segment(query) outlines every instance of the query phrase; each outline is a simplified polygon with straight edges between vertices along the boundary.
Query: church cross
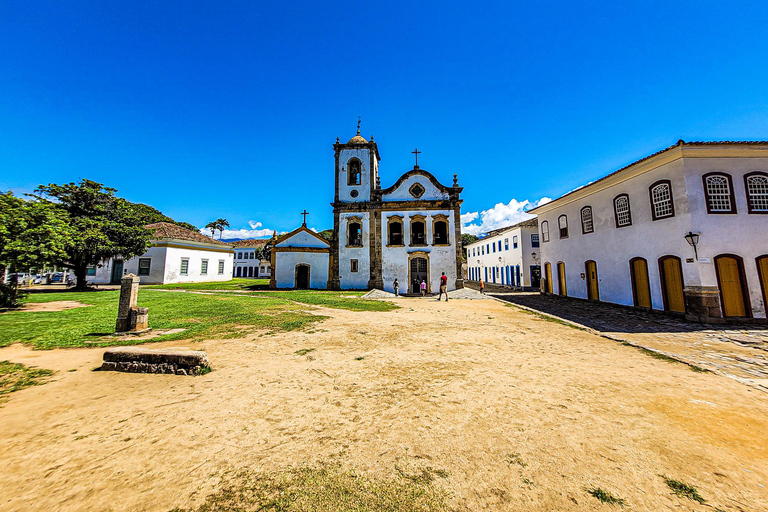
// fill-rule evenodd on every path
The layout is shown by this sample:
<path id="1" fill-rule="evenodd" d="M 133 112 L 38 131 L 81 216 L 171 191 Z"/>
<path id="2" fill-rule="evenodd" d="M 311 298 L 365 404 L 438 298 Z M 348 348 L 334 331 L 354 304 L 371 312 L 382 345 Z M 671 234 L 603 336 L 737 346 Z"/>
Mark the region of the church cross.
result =
<path id="1" fill-rule="evenodd" d="M 418 168 L 418 154 L 422 153 L 416 147 L 415 150 L 412 152 L 410 153 L 415 154 L 415 164 L 414 168 Z"/>
<path id="2" fill-rule="evenodd" d="M 306 216 L 310 213 L 306 211 L 306 208 L 304 211 L 299 214 L 303 215 L 303 226 L 306 227 Z"/>

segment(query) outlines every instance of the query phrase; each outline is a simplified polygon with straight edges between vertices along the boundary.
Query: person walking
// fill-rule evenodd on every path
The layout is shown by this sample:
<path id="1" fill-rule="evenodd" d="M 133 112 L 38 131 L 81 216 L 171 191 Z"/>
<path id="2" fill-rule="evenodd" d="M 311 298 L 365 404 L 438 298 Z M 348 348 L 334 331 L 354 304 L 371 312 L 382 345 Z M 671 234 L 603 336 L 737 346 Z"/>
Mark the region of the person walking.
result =
<path id="1" fill-rule="evenodd" d="M 482 279 L 480 281 L 480 293 L 483 294 L 484 294 L 484 283 Z"/>
<path id="2" fill-rule="evenodd" d="M 396 277 L 393 283 L 394 293 L 397 297 L 399 294 L 399 283 L 397 278 Z"/>
<path id="3" fill-rule="evenodd" d="M 421 295 L 423 298 L 426 294 L 427 285 L 425 280 L 422 280 L 420 284 Z"/>
<path id="4" fill-rule="evenodd" d="M 442 274 L 440 278 L 440 283 L 439 288 L 440 292 L 438 297 L 438 301 L 440 301 L 442 297 L 443 294 L 445 294 L 446 299 L 444 300 L 448 301 L 447 286 L 447 277 L 443 271 Z"/>

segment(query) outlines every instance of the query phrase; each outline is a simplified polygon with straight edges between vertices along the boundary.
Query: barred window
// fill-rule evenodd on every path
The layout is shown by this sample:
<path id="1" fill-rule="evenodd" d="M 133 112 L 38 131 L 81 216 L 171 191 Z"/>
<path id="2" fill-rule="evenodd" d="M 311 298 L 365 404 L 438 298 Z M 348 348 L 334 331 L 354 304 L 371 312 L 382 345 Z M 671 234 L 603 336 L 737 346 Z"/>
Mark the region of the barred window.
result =
<path id="1" fill-rule="evenodd" d="M 590 206 L 586 206 L 581 209 L 582 234 L 592 233 L 594 230 L 592 210 Z"/>
<path id="2" fill-rule="evenodd" d="M 618 195 L 614 200 L 614 208 L 617 227 L 623 227 L 631 225 L 631 215 L 629 199 L 626 194 Z"/>
<path id="3" fill-rule="evenodd" d="M 549 232 L 548 221 L 544 221 L 541 223 L 542 237 L 542 242 L 547 243 L 545 242 L 549 242 Z"/>
<path id="4" fill-rule="evenodd" d="M 732 189 L 729 175 L 722 174 L 709 175 L 704 177 L 708 213 L 735 213 L 732 197 Z"/>
<path id="5" fill-rule="evenodd" d="M 140 258 L 138 264 L 138 276 L 150 276 L 151 258 Z"/>
<path id="6" fill-rule="evenodd" d="M 189 259 L 187 258 L 182 258 L 181 260 L 180 271 L 180 275 L 184 275 L 184 276 L 188 275 L 188 271 Z"/>
<path id="7" fill-rule="evenodd" d="M 653 220 L 655 220 L 674 216 L 674 212 L 671 189 L 671 185 L 667 180 L 651 186 L 650 191 L 652 204 Z"/>
<path id="8" fill-rule="evenodd" d="M 539 234 L 531 234 L 531 246 L 534 248 L 538 248 L 539 246 Z"/>
<path id="9" fill-rule="evenodd" d="M 745 176 L 749 212 L 768 212 L 768 174 L 762 173 L 752 173 Z"/>
<path id="10" fill-rule="evenodd" d="M 203 259 L 202 261 L 201 259 L 201 275 L 207 275 L 208 267 L 208 261 L 207 259 Z"/>
<path id="11" fill-rule="evenodd" d="M 218 260 L 218 274 L 224 274 L 225 261 L 223 260 Z"/>

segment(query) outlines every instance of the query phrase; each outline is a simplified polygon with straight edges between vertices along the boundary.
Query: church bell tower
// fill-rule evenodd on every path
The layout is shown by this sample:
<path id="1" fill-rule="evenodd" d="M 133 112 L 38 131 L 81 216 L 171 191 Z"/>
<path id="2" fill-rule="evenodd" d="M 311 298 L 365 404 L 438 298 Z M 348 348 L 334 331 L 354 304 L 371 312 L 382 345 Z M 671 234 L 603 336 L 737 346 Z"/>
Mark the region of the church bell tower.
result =
<path id="1" fill-rule="evenodd" d="M 380 159 L 377 147 L 372 136 L 370 142 L 360 135 L 360 121 L 358 121 L 357 134 L 345 144 L 340 142 L 338 137 L 334 145 L 335 155 L 335 172 L 336 176 L 335 203 L 353 203 L 370 201 L 379 185 L 378 178 L 378 164 Z"/>

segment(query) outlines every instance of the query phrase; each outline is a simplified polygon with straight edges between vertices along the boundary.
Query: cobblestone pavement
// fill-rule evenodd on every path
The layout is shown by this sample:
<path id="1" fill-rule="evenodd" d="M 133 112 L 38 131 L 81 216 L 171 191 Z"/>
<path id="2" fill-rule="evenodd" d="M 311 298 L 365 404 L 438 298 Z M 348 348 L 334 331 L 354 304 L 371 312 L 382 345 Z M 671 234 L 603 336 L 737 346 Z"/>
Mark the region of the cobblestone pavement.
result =
<path id="1" fill-rule="evenodd" d="M 703 368 L 720 373 L 768 393 L 768 325 L 714 325 L 689 322 L 664 315 L 601 303 L 595 303 L 556 296 L 547 296 L 536 293 L 492 293 L 493 297 L 560 318 L 580 325 L 608 338 L 647 348 Z"/>
<path id="2" fill-rule="evenodd" d="M 439 296 L 436 294 L 428 294 L 424 297 L 417 296 L 413 297 L 409 296 L 397 296 L 392 293 L 381 290 L 375 289 L 363 295 L 363 298 L 370 299 L 408 299 L 435 300 Z M 461 299 L 478 300 L 490 299 L 491 297 L 481 294 L 477 291 L 467 288 L 448 291 L 449 299 Z"/>

